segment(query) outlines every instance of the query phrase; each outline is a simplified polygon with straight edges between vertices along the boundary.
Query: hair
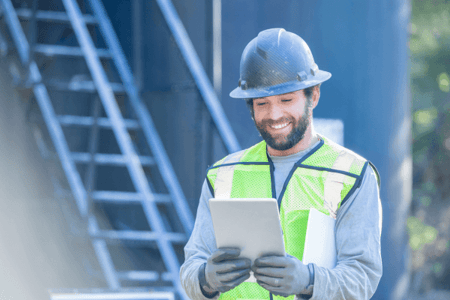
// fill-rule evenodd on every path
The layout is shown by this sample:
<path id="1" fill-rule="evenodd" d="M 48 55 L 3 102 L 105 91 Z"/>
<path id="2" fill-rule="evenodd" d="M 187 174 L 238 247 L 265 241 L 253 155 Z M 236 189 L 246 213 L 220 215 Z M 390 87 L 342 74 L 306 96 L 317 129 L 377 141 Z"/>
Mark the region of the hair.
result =
<path id="1" fill-rule="evenodd" d="M 309 103 L 310 103 L 312 96 L 314 88 L 317 87 L 320 89 L 320 85 L 322 84 L 319 84 L 303 89 L 305 97 L 306 97 Z M 254 118 L 253 98 L 246 98 L 245 101 L 247 106 L 250 111 L 253 120 Z"/>

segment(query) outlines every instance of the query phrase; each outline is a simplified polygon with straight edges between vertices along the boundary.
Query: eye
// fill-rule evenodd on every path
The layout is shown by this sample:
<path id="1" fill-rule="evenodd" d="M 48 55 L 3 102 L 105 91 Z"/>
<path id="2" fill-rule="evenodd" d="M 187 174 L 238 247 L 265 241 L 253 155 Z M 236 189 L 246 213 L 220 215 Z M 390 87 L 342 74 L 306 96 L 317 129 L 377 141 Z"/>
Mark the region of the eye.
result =
<path id="1" fill-rule="evenodd" d="M 284 100 L 280 100 L 283 102 L 289 102 L 293 99 L 282 99 Z"/>
<path id="2" fill-rule="evenodd" d="M 268 102 L 259 102 L 255 104 L 258 106 L 262 106 L 266 104 Z"/>

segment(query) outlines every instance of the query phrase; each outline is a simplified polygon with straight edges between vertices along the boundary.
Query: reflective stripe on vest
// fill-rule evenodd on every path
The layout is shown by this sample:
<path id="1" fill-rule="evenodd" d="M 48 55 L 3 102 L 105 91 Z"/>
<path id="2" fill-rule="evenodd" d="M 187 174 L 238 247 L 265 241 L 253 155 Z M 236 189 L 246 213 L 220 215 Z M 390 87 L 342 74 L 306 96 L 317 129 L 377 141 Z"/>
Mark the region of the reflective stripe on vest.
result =
<path id="1" fill-rule="evenodd" d="M 223 160 L 222 164 L 227 166 L 220 167 L 217 172 L 215 183 L 216 187 L 214 195 L 215 195 L 215 198 L 221 198 L 225 199 L 230 198 L 231 195 L 233 178 L 235 167 L 236 165 L 232 163 L 239 162 L 243 155 L 245 150 L 243 150 L 232 154 L 228 156 Z M 232 165 L 226 165 L 230 163 Z"/>
<path id="2" fill-rule="evenodd" d="M 336 215 L 339 205 L 341 201 L 341 192 L 343 188 L 345 180 L 347 176 L 341 173 L 333 172 L 329 172 L 326 179 L 324 189 L 324 204 L 326 208 L 334 219 L 336 219 Z M 339 170 L 348 172 L 355 159 L 355 157 L 349 153 L 342 151 L 334 163 L 331 169 Z"/>

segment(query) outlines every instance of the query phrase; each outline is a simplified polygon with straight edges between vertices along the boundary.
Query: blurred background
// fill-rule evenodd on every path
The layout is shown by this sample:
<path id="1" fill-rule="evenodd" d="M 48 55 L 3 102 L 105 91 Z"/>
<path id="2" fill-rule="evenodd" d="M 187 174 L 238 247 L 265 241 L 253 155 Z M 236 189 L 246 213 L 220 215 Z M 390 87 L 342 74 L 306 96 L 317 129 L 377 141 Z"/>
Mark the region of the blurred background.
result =
<path id="1" fill-rule="evenodd" d="M 409 235 L 409 245 L 411 249 L 411 264 L 413 276 L 413 289 L 417 292 L 425 292 L 435 289 L 450 289 L 450 261 L 449 257 L 450 239 L 450 192 L 449 188 L 450 162 L 450 97 L 449 59 L 450 51 L 450 17 L 449 13 L 450 5 L 449 1 L 412 1 L 412 16 L 409 29 L 410 35 L 409 47 L 411 61 L 410 65 L 412 113 L 413 125 L 412 129 L 413 137 L 413 195 L 410 215 L 407 221 L 407 227 Z M 449 294 L 434 292 L 439 299 L 450 299 Z"/>
<path id="2" fill-rule="evenodd" d="M 322 85 L 320 103 L 314 112 L 317 130 L 372 161 L 381 173 L 381 196 L 384 212 L 382 240 L 383 276 L 374 299 L 450 299 L 450 184 L 450 97 L 450 3 L 446 0 L 313 1 L 219 0 L 184 1 L 177 0 L 0 0 L 0 198 L 0 299 L 78 299 L 80 293 L 119 298 L 119 292 L 133 294 L 136 299 L 186 299 L 178 280 L 178 270 L 184 259 L 183 249 L 192 229 L 201 188 L 207 167 L 228 153 L 251 146 L 261 140 L 244 102 L 227 96 L 238 84 L 240 56 L 246 44 L 262 30 L 276 27 L 297 33 L 307 42 L 319 67 L 334 76 Z"/>

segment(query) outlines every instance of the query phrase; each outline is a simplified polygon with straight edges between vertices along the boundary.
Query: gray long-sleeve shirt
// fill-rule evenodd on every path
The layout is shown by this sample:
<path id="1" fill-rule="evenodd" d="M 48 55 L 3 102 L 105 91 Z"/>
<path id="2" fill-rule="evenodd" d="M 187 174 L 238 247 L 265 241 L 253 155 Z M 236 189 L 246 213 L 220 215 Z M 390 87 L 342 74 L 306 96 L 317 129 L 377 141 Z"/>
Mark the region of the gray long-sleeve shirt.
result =
<path id="1" fill-rule="evenodd" d="M 313 294 L 311 300 L 322 299 L 353 299 L 362 300 L 371 298 L 377 287 L 382 274 L 382 266 L 380 245 L 381 225 L 382 214 L 377 181 L 374 171 L 368 167 L 363 178 L 361 185 L 337 212 L 335 232 L 336 237 L 337 263 L 336 268 L 328 269 L 315 265 L 314 285 Z M 205 297 L 200 290 L 198 275 L 199 268 L 216 249 L 216 242 L 209 207 L 209 199 L 213 198 L 205 179 L 199 202 L 195 224 L 191 237 L 185 247 L 185 261 L 181 268 L 180 273 L 181 282 L 188 296 L 192 299 L 211 299 Z M 292 168 L 295 162 L 302 158 L 314 145 L 310 148 L 289 156 L 271 157 L 275 168 L 274 174 L 276 187 L 277 197 L 289 172 Z M 220 297 L 218 295 L 212 299 Z"/>

